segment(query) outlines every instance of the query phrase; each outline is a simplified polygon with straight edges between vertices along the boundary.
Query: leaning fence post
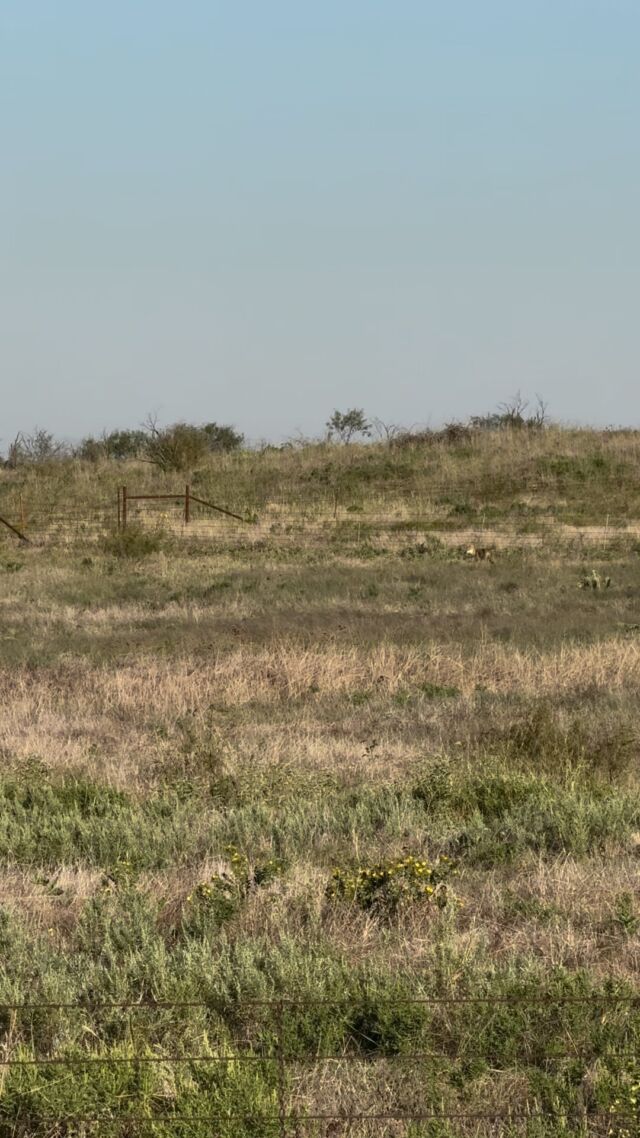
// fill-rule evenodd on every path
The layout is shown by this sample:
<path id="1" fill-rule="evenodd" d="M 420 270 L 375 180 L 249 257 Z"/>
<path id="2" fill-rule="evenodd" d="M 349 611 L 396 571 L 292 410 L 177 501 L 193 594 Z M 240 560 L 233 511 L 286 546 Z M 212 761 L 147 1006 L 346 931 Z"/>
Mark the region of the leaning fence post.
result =
<path id="1" fill-rule="evenodd" d="M 190 486 L 188 483 L 185 488 L 185 509 L 184 516 L 185 524 L 189 524 L 190 520 Z"/>
<path id="2" fill-rule="evenodd" d="M 30 544 L 29 539 L 20 531 L 10 523 L 4 518 L 0 516 L 0 523 L 7 527 L 9 530 L 19 538 L 22 543 Z"/>

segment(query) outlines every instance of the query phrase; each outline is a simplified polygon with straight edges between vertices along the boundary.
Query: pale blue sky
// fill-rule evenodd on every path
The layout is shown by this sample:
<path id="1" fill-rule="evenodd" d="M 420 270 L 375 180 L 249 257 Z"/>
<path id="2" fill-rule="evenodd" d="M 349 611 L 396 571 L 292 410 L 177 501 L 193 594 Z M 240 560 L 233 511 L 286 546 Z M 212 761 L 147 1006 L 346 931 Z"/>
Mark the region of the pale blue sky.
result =
<path id="1" fill-rule="evenodd" d="M 2 440 L 37 423 L 68 437 L 139 422 L 153 409 L 164 420 L 230 420 L 254 438 L 320 431 L 332 407 L 360 406 L 386 420 L 412 425 L 485 411 L 517 390 L 543 393 L 558 417 L 599 423 L 639 421 L 640 149 L 640 2 L 634 0 L 65 0 L 0 0 L 0 260 Z"/>

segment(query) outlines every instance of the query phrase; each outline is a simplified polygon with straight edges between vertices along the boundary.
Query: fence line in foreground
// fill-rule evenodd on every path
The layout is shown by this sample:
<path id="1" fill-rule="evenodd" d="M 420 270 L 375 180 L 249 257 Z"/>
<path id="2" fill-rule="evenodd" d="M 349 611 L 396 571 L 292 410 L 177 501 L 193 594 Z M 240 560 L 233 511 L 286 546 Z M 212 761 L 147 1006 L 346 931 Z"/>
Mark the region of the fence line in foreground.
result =
<path id="1" fill-rule="evenodd" d="M 56 1135 L 84 1127 L 83 1133 L 188 1133 L 187 1127 L 215 1127 L 211 1134 L 234 1138 L 237 1134 L 279 1138 L 351 1132 L 353 1127 L 376 1127 L 371 1133 L 411 1134 L 419 1132 L 396 1127 L 426 1126 L 419 1134 L 444 1134 L 429 1127 L 455 1127 L 446 1134 L 510 1134 L 516 1128 L 548 1123 L 557 1133 L 632 1138 L 640 1133 L 640 1118 L 631 1098 L 612 1110 L 580 1093 L 572 1104 L 545 1101 L 544 1092 L 508 1096 L 511 1078 L 570 1076 L 570 1085 L 575 1087 L 577 1066 L 584 1065 L 585 1076 L 596 1062 L 618 1077 L 622 1071 L 638 1081 L 639 1049 L 623 1039 L 630 1031 L 634 1041 L 640 1031 L 640 992 L 589 994 L 522 993 L 506 996 L 452 994 L 381 999 L 363 992 L 361 996 L 256 998 L 231 1002 L 213 997 L 207 1000 L 163 1000 L 0 1002 L 0 1014 L 5 1015 L 4 1055 L 0 1055 L 4 1101 L 0 1100 L 0 1124 L 9 1123 L 12 1135 Z M 538 1055 L 535 1030 L 523 1039 L 520 1059 L 494 1057 L 490 1071 L 497 1085 L 484 1084 L 484 1101 L 445 1101 L 456 1096 L 442 1074 L 442 1064 L 488 1059 L 474 1038 L 452 1055 L 452 1041 L 434 1050 L 389 1050 L 372 1040 L 356 1016 L 342 1051 L 296 1053 L 296 1023 L 287 1023 L 287 1015 L 297 1010 L 342 1008 L 359 1013 L 366 1007 L 442 1009 L 474 1008 L 490 1013 L 503 1008 L 557 1011 L 558 1046 Z M 107 1109 L 55 1115 L 39 1109 L 32 1080 L 7 1094 L 6 1080 L 12 1069 L 38 1071 L 52 1068 L 83 1072 L 83 1078 L 96 1068 L 129 1069 L 137 1079 L 146 1068 L 188 1069 L 192 1085 L 198 1066 L 215 1073 L 218 1080 L 196 1088 L 204 1109 L 202 1113 L 170 1108 L 169 1096 L 153 1091 L 146 1098 L 135 1079 Z M 18 1017 L 54 1012 L 94 1014 L 101 1012 L 126 1012 L 130 1055 L 68 1054 L 24 1055 L 25 1041 L 19 1042 Z M 219 1015 L 257 1012 L 257 1027 L 268 1034 L 229 1044 L 228 1038 L 197 1053 L 158 1053 L 157 1044 L 136 1042 L 131 1013 L 185 1011 L 197 1009 Z M 615 1008 L 623 1014 L 618 1045 L 605 1038 L 580 1046 L 571 1023 L 564 1024 L 560 1009 L 592 1008 L 600 1025 L 607 1024 Z M 262 1111 L 249 1111 L 242 1100 L 221 1111 L 218 1093 L 238 1090 L 232 1076 L 244 1063 L 261 1073 L 267 1096 Z M 314 1100 L 314 1085 L 305 1087 L 301 1072 L 316 1073 L 325 1065 L 335 1065 L 332 1099 L 326 1107 Z M 381 1069 L 381 1085 L 366 1084 L 366 1109 L 354 1073 Z M 405 1081 L 394 1086 L 391 1065 Z M 345 1071 L 346 1084 L 340 1082 L 340 1069 Z"/>

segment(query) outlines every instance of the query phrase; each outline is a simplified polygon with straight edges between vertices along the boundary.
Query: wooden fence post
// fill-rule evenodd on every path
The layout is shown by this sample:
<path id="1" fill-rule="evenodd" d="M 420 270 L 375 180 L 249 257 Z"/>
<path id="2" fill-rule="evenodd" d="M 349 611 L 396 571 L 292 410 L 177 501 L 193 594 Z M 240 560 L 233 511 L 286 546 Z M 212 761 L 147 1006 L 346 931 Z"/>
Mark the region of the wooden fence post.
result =
<path id="1" fill-rule="evenodd" d="M 126 529 L 127 521 L 127 490 L 126 486 L 123 486 L 121 491 L 122 497 L 121 518 L 122 516 L 122 530 Z"/>

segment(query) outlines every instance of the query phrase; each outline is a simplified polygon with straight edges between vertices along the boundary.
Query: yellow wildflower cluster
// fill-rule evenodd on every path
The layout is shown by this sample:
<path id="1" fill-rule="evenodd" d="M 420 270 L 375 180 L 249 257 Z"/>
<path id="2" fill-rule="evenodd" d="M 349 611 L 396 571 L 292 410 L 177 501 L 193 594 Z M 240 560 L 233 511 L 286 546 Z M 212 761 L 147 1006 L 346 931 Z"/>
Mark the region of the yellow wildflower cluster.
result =
<path id="1" fill-rule="evenodd" d="M 187 907 L 183 918 L 187 928 L 195 932 L 201 932 L 212 923 L 218 925 L 231 918 L 236 912 L 241 900 L 241 893 L 237 883 L 231 878 L 226 878 L 219 874 L 215 874 L 207 881 L 199 882 L 187 897 Z"/>
<path id="2" fill-rule="evenodd" d="M 252 864 L 247 856 L 239 851 L 235 846 L 229 845 L 225 851 L 230 863 L 232 872 L 240 888 L 243 893 L 249 891 L 252 887 L 266 884 L 282 873 L 284 868 L 282 862 L 276 858 L 270 858 L 265 861 L 256 862 Z"/>
<path id="3" fill-rule="evenodd" d="M 125 888 L 131 886 L 135 880 L 136 876 L 136 870 L 131 860 L 127 858 L 119 858 L 107 873 L 106 871 L 102 876 L 101 885 L 102 891 L 106 893 L 112 893 L 119 889 Z"/>
<path id="4" fill-rule="evenodd" d="M 278 859 L 271 858 L 266 861 L 251 865 L 249 858 L 234 846 L 228 846 L 225 851 L 230 865 L 231 873 L 213 874 L 209 880 L 198 883 L 187 898 L 187 903 L 192 906 L 197 905 L 200 909 L 214 912 L 221 920 L 229 917 L 251 890 L 267 883 L 284 871 L 282 864 Z"/>
<path id="5" fill-rule="evenodd" d="M 355 870 L 334 869 L 326 891 L 329 898 L 353 901 L 365 910 L 376 909 L 392 913 L 403 903 L 411 901 L 430 901 L 442 909 L 454 898 L 446 881 L 457 872 L 455 865 L 447 856 L 442 856 L 433 863 L 408 855 L 388 863 L 379 863 L 369 867 L 360 867 Z"/>
<path id="6" fill-rule="evenodd" d="M 206 902 L 212 899 L 222 896 L 231 898 L 234 891 L 231 884 L 218 874 L 214 874 L 208 882 L 201 882 L 197 884 L 192 892 L 187 896 L 187 900 L 190 904 L 197 900 Z"/>

